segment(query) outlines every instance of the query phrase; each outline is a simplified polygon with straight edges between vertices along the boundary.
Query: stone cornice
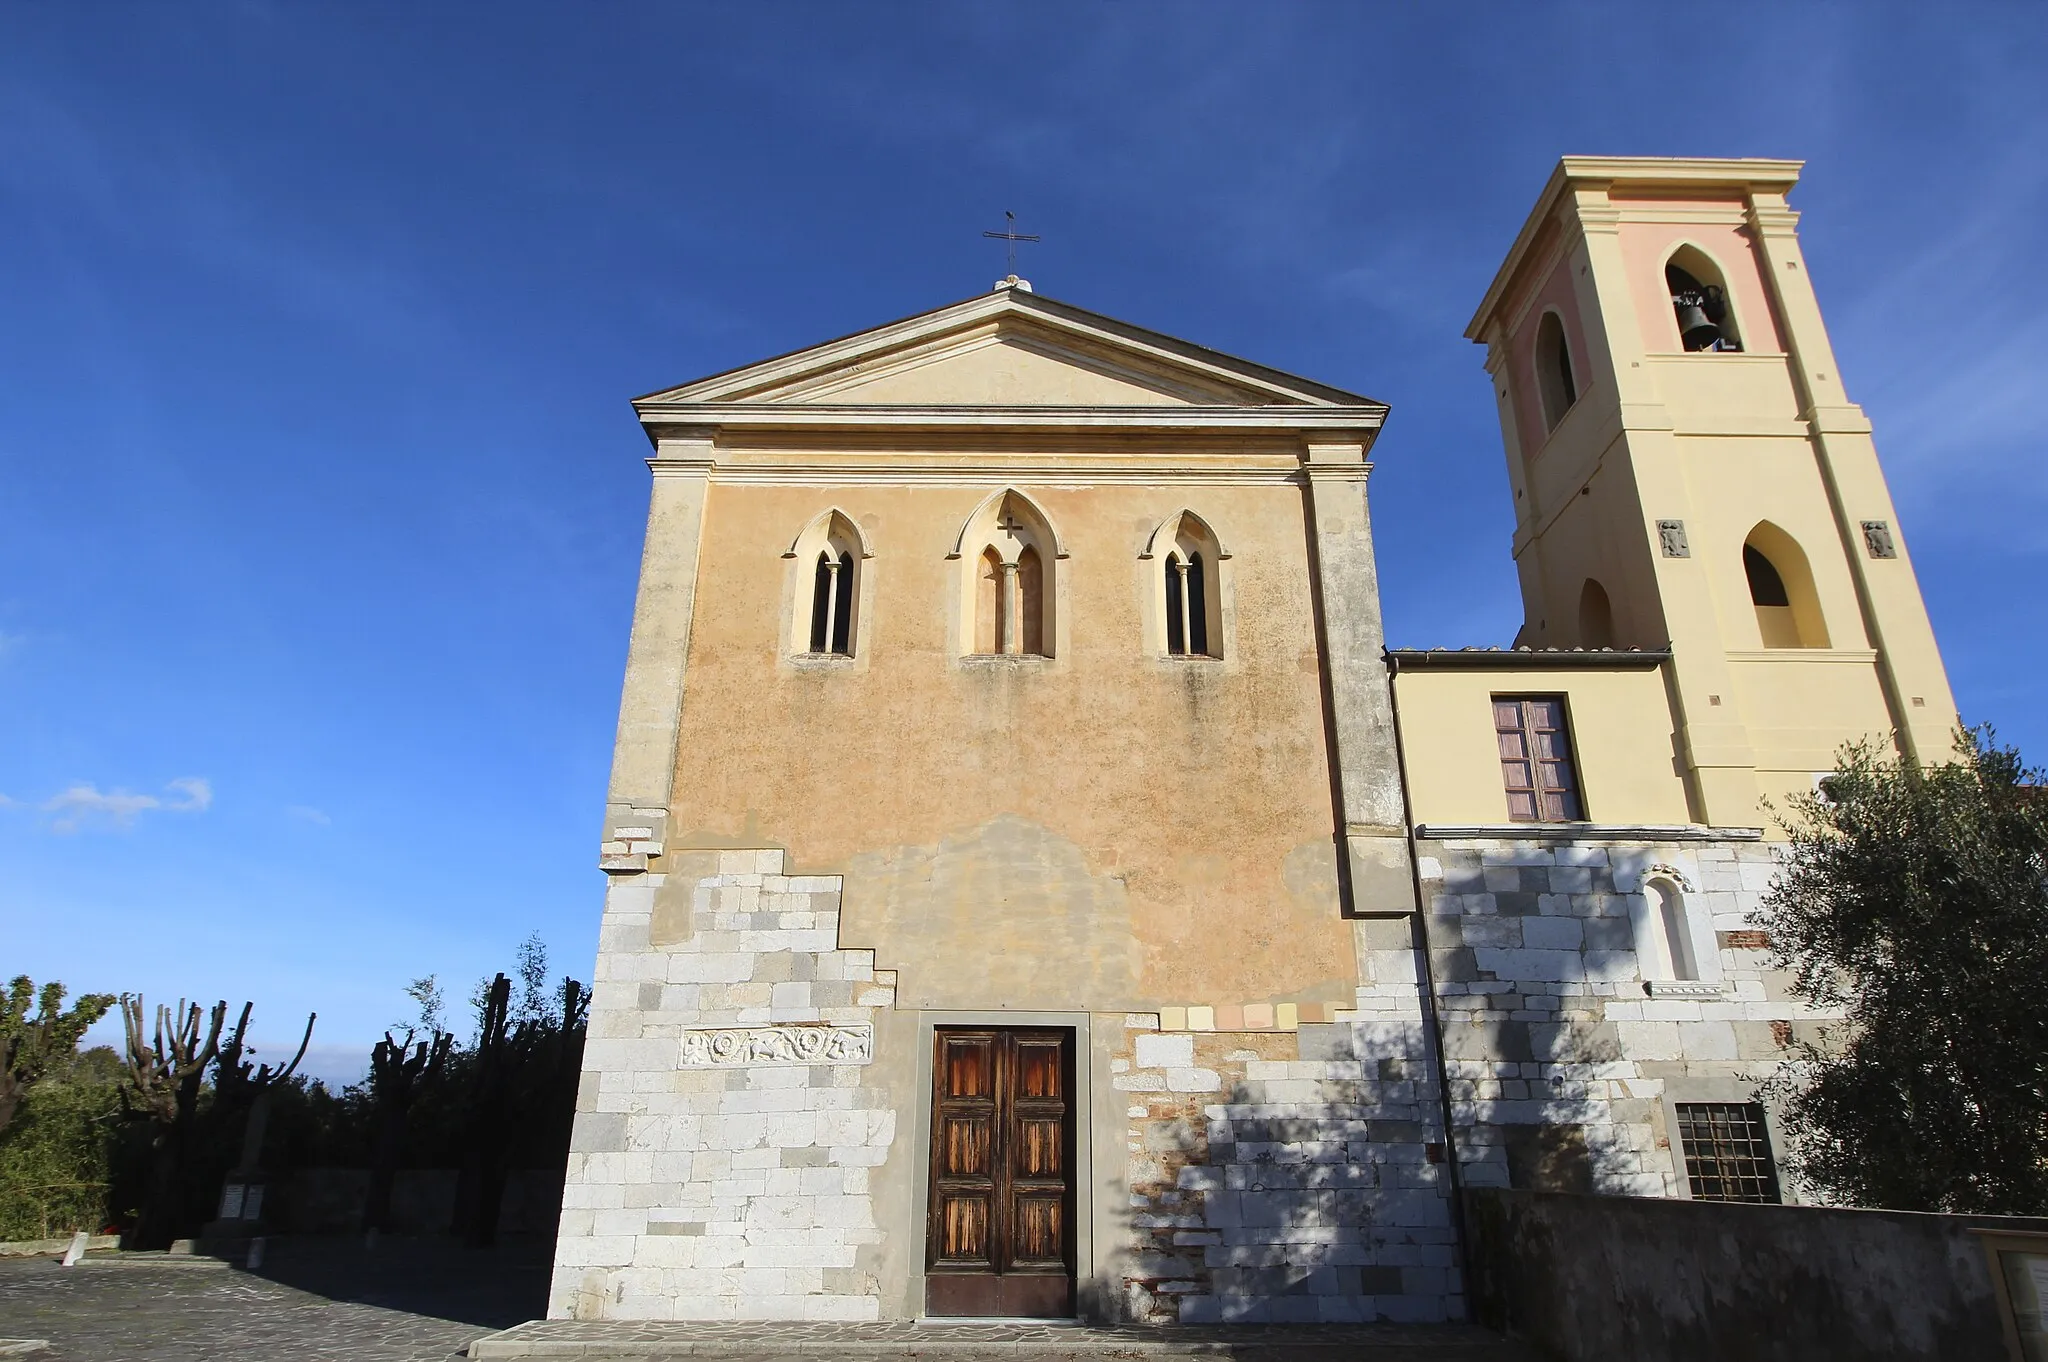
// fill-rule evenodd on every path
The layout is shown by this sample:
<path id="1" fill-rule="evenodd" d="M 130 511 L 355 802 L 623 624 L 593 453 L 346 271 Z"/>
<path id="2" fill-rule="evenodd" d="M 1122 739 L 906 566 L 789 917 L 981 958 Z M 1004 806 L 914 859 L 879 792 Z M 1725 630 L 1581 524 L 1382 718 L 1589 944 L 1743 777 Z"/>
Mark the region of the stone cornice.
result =
<path id="1" fill-rule="evenodd" d="M 1451 824 L 1418 824 L 1415 831 L 1418 839 L 1436 841 L 1489 840 L 1516 841 L 1568 841 L 1649 844 L 1679 842 L 1758 841 L 1763 839 L 1763 829 L 1684 824 L 1676 825 L 1572 823 L 1517 823 Z"/>
<path id="2" fill-rule="evenodd" d="M 709 427 L 731 430 L 967 430 L 990 429 L 1264 432 L 1347 432 L 1368 445 L 1381 426 L 1388 411 L 1382 404 L 1351 406 L 988 406 L 644 401 L 635 405 L 651 439 L 659 439 L 676 426 Z"/>

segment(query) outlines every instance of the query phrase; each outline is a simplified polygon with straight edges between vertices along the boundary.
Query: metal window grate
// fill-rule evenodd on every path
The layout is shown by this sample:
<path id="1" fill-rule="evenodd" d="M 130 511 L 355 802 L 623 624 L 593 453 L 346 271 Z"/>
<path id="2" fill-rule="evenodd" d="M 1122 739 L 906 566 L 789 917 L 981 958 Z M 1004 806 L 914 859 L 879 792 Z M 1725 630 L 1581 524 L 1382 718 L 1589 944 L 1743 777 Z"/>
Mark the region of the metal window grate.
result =
<path id="1" fill-rule="evenodd" d="M 1740 1103 L 1678 1103 L 1677 1108 L 1680 1140 L 1693 1199 L 1733 1202 L 1778 1203 L 1781 1199 L 1761 1105 Z"/>

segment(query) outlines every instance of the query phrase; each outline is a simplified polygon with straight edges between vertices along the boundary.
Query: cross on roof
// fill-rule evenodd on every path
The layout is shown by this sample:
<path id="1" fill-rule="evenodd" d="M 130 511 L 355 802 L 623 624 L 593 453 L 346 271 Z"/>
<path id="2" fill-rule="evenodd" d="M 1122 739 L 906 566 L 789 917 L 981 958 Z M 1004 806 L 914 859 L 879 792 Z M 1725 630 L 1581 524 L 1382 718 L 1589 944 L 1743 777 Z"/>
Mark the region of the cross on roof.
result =
<path id="1" fill-rule="evenodd" d="M 1037 242 L 1042 239 L 1037 235 L 1029 234 L 1020 234 L 1015 232 L 1016 220 L 1014 212 L 1005 210 L 1006 228 L 1002 231 L 983 231 L 984 238 L 1005 240 L 1007 250 L 1008 272 L 1013 277 L 1016 273 L 1016 244 L 1021 241 L 1028 242 Z"/>

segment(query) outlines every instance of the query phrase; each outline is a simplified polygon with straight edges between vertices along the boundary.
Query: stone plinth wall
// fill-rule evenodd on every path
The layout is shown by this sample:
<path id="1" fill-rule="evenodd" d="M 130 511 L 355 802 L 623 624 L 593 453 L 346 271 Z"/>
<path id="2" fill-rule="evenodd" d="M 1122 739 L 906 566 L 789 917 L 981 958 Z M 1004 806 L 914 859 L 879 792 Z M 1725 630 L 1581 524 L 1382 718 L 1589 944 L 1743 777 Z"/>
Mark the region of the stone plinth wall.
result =
<path id="1" fill-rule="evenodd" d="M 367 1169 L 316 1167 L 290 1170 L 274 1182 L 264 1216 L 284 1232 L 308 1234 L 348 1233 L 360 1230 L 370 1177 Z M 450 1232 L 460 1175 L 456 1169 L 401 1169 L 395 1174 L 391 1202 L 393 1232 L 408 1235 L 436 1235 Z M 559 1171 L 543 1170 L 513 1170 L 507 1174 L 498 1223 L 501 1235 L 554 1235 L 564 1186 Z"/>
<path id="2" fill-rule="evenodd" d="M 1640 843 L 1475 839 L 1418 842 L 1418 861 L 1463 1173 L 1467 1185 L 1655 1196 L 1686 1196 L 1683 1162 L 1667 1115 L 1670 1101 L 1742 1101 L 1824 1018 L 1786 995 L 1770 968 L 1769 944 L 1749 921 L 1776 869 L 1774 848 L 1757 840 Z M 1674 981 L 1662 955 L 1653 879 L 1679 892 L 1697 949 L 1697 981 Z"/>
<path id="3" fill-rule="evenodd" d="M 1908 1362 L 2007 1357 L 1988 1259 L 1973 1230 L 2048 1236 L 2048 1219 L 1931 1215 L 1895 1212 L 1566 1195 L 1480 1189 L 1468 1195 L 1476 1312 L 1481 1322 L 1527 1339 L 1567 1362 L 1626 1357 L 1637 1362 L 1811 1362 Z"/>
<path id="4" fill-rule="evenodd" d="M 875 1013 L 893 1003 L 894 975 L 876 973 L 871 952 L 838 950 L 839 879 L 784 876 L 780 851 L 727 851 L 666 856 L 666 872 L 621 878 L 607 896 L 550 1299 L 550 1316 L 595 1319 L 727 1318 L 873 1320 L 880 1317 L 879 1281 L 862 1263 L 862 1249 L 880 1243 L 869 1179 L 898 1133 L 887 1097 L 864 1084 L 873 1058 Z"/>
<path id="5" fill-rule="evenodd" d="M 1442 1320 L 1459 1312 L 1456 1249 L 1444 1187 L 1437 1097 L 1419 1027 L 1394 1023 L 1308 1026 L 1295 1033 L 1161 1033 L 1143 1016 L 1128 1019 L 1111 1084 L 1126 1108 L 1133 1245 L 1120 1305 L 1134 1319 L 1166 1323 Z"/>

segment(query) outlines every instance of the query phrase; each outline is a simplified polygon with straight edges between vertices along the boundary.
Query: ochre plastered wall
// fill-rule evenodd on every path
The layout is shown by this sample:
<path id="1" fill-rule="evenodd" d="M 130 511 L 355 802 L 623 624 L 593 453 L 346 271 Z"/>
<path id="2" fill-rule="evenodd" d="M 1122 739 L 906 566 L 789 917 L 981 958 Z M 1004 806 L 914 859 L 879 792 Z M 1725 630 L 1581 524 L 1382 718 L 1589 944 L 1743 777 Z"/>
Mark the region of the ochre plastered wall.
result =
<path id="1" fill-rule="evenodd" d="M 1509 818 L 1491 705 L 1494 696 L 1564 696 L 1586 820 L 1606 824 L 1681 824 L 1693 821 L 1676 752 L 1673 725 L 1662 669 L 1604 670 L 1557 670 L 1534 665 L 1526 669 L 1398 671 L 1394 677 L 1412 819 L 1417 824 L 1501 824 Z"/>
<path id="2" fill-rule="evenodd" d="M 1356 984 L 1355 950 L 1337 899 L 1334 813 L 1319 678 L 1302 489 L 1279 481 L 1263 486 L 1018 486 L 1043 510 L 1070 556 L 1053 564 L 1062 623 L 1053 659 L 958 657 L 956 536 L 975 507 L 1000 486 L 712 485 L 707 498 L 670 823 L 669 846 L 781 845 L 799 870 L 844 875 L 843 938 L 899 972 L 902 1006 L 1136 1009 L 1176 1002 L 1275 1003 L 1348 997 Z M 1163 660 L 1148 645 L 1143 616 L 1157 564 L 1137 557 L 1163 519 L 1184 508 L 1200 513 L 1229 549 L 1222 661 Z M 793 575 L 783 554 L 801 527 L 831 506 L 859 523 L 875 555 L 862 565 L 862 626 L 851 663 L 792 660 L 784 644 Z"/>

